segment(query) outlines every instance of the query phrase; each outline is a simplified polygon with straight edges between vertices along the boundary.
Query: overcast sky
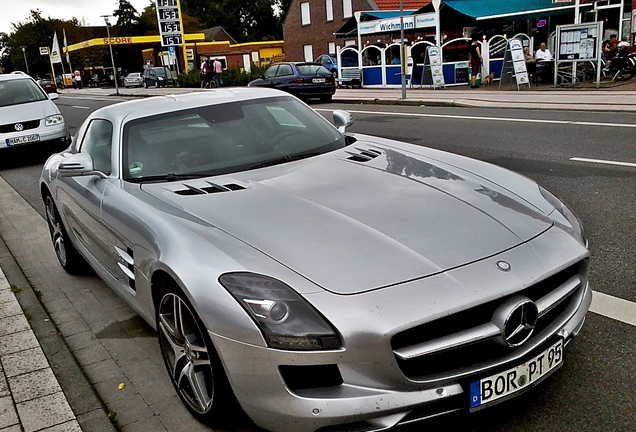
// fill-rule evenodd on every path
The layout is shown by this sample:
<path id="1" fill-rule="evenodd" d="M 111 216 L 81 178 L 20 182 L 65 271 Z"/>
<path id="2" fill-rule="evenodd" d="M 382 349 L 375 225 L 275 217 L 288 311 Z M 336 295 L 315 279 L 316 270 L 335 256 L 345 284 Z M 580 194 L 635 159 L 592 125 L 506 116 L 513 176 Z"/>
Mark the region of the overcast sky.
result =
<path id="1" fill-rule="evenodd" d="M 49 18 L 70 19 L 75 16 L 80 20 L 85 19 L 87 25 L 103 25 L 104 22 L 100 15 L 112 14 L 118 4 L 118 0 L 0 0 L 0 2 L 3 6 L 0 15 L 0 32 L 4 32 L 8 34 L 13 32 L 12 23 L 22 22 L 26 22 L 32 9 L 39 9 L 42 13 L 43 18 Z M 145 7 L 151 4 L 151 0 L 129 0 L 132 5 L 141 13 Z"/>

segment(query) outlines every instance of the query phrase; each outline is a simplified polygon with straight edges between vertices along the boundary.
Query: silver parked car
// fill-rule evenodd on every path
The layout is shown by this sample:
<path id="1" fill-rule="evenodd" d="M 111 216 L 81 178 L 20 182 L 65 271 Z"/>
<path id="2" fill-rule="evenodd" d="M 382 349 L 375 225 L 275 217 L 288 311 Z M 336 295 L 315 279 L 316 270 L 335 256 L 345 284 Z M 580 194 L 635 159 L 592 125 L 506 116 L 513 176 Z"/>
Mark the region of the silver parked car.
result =
<path id="1" fill-rule="evenodd" d="M 67 125 L 58 108 L 52 101 L 60 98 L 57 93 L 46 93 L 34 79 L 23 73 L 12 73 L 8 74 L 0 74 L 0 149 L 9 147 L 13 147 L 47 141 L 46 145 L 51 144 L 57 152 L 71 141 Z"/>
<path id="2" fill-rule="evenodd" d="M 138 87 L 142 86 L 142 77 L 141 73 L 137 72 L 133 73 L 129 73 L 124 79 L 124 87 L 128 88 L 129 87 Z"/>
<path id="3" fill-rule="evenodd" d="M 343 110 L 333 112 L 335 127 L 295 97 L 275 90 L 243 88 L 125 102 L 100 109 L 89 115 L 68 151 L 52 156 L 42 169 L 41 188 L 55 251 L 63 268 L 76 273 L 85 261 L 155 329 L 167 370 L 182 401 L 198 419 L 210 423 L 223 419 L 232 397 L 257 425 L 273 431 L 355 430 L 375 431 L 457 410 L 479 410 L 505 400 L 538 384 L 564 363 L 565 347 L 581 329 L 592 298 L 587 276 L 589 256 L 581 223 L 560 200 L 527 178 L 484 162 L 432 149 L 366 135 L 344 133 L 353 118 Z"/>

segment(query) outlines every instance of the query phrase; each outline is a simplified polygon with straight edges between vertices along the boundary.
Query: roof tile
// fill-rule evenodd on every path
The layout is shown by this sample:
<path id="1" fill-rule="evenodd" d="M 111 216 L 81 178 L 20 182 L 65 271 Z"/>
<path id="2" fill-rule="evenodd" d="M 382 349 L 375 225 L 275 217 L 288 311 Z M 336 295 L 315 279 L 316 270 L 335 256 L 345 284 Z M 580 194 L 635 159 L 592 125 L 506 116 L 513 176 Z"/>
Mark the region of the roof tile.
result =
<path id="1" fill-rule="evenodd" d="M 376 5 L 377 5 L 379 10 L 385 11 L 394 10 L 399 10 L 399 0 L 375 0 Z M 403 0 L 403 10 L 416 10 L 421 8 L 431 3 L 431 0 Z"/>

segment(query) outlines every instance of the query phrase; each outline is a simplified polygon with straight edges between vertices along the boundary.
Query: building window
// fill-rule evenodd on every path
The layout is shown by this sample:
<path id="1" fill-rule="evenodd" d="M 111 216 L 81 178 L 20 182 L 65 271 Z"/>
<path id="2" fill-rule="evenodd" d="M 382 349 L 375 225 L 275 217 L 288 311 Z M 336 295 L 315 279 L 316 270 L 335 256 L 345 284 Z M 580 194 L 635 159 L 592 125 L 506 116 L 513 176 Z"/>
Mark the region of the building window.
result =
<path id="1" fill-rule="evenodd" d="M 352 8 L 352 1 L 350 0 L 343 0 L 343 12 L 344 18 L 349 18 L 353 15 Z"/>
<path id="2" fill-rule="evenodd" d="M 313 60 L 313 50 L 312 45 L 304 45 L 303 47 L 304 57 L 304 61 L 308 62 L 312 62 Z"/>
<path id="3" fill-rule="evenodd" d="M 329 21 L 333 21 L 334 18 L 333 13 L 333 0 L 325 0 L 326 8 L 326 20 Z"/>
<path id="4" fill-rule="evenodd" d="M 309 2 L 303 2 L 305 3 L 301 3 L 301 25 L 308 25 L 311 23 L 310 14 L 310 6 Z"/>
<path id="5" fill-rule="evenodd" d="M 328 45 L 328 54 L 335 54 L 336 52 L 336 44 L 333 42 L 329 42 Z"/>

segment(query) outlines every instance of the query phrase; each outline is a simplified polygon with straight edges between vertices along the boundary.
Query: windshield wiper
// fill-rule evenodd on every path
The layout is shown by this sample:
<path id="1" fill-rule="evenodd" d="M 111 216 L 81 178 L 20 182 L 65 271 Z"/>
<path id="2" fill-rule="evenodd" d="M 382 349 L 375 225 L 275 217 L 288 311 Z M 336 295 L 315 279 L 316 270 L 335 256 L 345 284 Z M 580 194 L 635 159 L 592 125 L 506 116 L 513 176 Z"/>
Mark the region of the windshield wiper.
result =
<path id="1" fill-rule="evenodd" d="M 161 175 L 146 176 L 128 179 L 129 182 L 137 183 L 148 182 L 171 182 L 175 181 L 188 180 L 211 176 L 216 175 L 213 173 L 206 172 L 204 173 L 197 173 L 181 174 L 169 173 Z"/>
<path id="2" fill-rule="evenodd" d="M 316 156 L 323 154 L 320 152 L 311 152 L 307 153 L 302 153 L 294 155 L 290 155 L 260 163 L 249 167 L 248 170 L 252 170 L 276 165 L 286 163 L 303 159 Z"/>

